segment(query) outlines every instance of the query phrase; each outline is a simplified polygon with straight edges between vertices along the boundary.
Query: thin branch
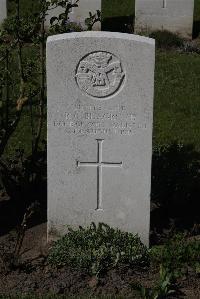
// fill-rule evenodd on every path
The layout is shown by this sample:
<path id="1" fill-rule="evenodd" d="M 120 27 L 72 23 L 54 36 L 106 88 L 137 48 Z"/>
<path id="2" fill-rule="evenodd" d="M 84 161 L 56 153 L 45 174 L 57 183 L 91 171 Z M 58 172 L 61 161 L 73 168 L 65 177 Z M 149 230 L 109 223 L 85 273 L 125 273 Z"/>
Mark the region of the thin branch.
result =
<path id="1" fill-rule="evenodd" d="M 44 119 L 44 110 L 45 92 L 45 77 L 46 79 L 45 72 L 45 29 L 44 25 L 45 17 L 45 12 L 43 12 L 41 27 L 41 39 L 40 48 L 41 66 L 41 90 L 40 94 L 39 113 L 39 119 L 36 137 L 35 140 L 34 150 L 34 154 L 37 152 L 41 135 Z"/>

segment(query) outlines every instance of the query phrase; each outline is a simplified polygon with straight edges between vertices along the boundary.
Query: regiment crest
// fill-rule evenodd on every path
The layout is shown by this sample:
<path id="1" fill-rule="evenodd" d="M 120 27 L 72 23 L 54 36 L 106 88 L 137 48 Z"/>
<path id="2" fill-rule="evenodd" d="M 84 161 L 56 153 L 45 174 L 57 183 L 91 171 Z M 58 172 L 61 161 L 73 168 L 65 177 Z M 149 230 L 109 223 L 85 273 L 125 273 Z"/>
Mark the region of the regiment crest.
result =
<path id="1" fill-rule="evenodd" d="M 76 81 L 80 89 L 84 92 L 94 97 L 100 98 L 104 98 L 112 95 L 119 90 L 123 82 L 125 77 L 120 60 L 114 55 L 108 52 L 98 51 L 100 52 L 91 53 L 86 56 L 80 60 L 76 72 Z"/>

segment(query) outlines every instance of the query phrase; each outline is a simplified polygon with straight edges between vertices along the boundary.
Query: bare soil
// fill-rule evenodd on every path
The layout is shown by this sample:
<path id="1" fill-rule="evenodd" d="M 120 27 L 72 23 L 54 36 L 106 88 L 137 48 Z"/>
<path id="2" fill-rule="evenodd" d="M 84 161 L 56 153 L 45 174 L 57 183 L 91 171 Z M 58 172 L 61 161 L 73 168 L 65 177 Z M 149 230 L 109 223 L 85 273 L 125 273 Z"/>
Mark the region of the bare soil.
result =
<path id="1" fill-rule="evenodd" d="M 11 269 L 7 268 L 0 262 L 0 295 L 5 295 L 28 294 L 32 293 L 37 294 L 52 294 L 83 295 L 119 295 L 125 298 L 139 298 L 137 294 L 133 289 L 132 286 L 139 283 L 146 287 L 152 287 L 158 279 L 158 271 L 155 269 L 132 270 L 127 268 L 121 268 L 110 271 L 103 277 L 98 280 L 77 269 L 73 269 L 69 267 L 55 268 L 48 265 L 46 258 L 49 249 L 46 242 L 46 223 L 42 223 L 27 230 L 23 243 L 21 253 L 21 257 L 17 266 Z M 196 299 L 200 298 L 200 278 L 191 272 L 179 282 L 181 289 L 182 295 L 174 298 L 183 298 Z M 8 252 L 10 247 L 14 246 L 15 232 L 12 231 L 0 238 L 0 247 L 4 246 Z"/>

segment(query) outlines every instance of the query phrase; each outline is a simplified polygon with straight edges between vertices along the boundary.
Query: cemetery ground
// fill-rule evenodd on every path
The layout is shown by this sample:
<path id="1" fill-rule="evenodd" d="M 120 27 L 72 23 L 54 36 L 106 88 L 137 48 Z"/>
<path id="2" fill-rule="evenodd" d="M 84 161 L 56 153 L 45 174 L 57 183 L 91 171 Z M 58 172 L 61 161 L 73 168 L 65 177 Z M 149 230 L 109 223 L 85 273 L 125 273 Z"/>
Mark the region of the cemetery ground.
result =
<path id="1" fill-rule="evenodd" d="M 24 156 L 30 156 L 32 151 L 33 131 L 31 120 L 38 118 L 37 99 L 33 101 L 32 106 L 25 106 L 22 117 L 17 129 L 10 140 L 5 151 L 4 158 L 12 160 L 11 166 L 15 172 L 11 171 L 12 177 L 7 180 L 10 199 L 2 191 L 0 202 L 0 248 L 1 252 L 0 267 L 0 298 L 5 299 L 11 294 L 13 299 L 17 293 L 20 298 L 48 298 L 78 298 L 193 298 L 200 298 L 200 229 L 199 225 L 200 163 L 200 56 L 199 48 L 200 43 L 198 38 L 192 42 L 184 44 L 184 47 L 175 45 L 165 46 L 157 49 L 156 56 L 153 150 L 151 210 L 151 242 L 150 250 L 145 249 L 137 240 L 130 237 L 139 256 L 137 261 L 131 263 L 128 251 L 124 255 L 124 259 L 120 259 L 116 252 L 124 252 L 124 239 L 118 236 L 119 244 L 115 244 L 114 248 L 110 248 L 106 238 L 112 239 L 117 233 L 106 228 L 97 233 L 93 229 L 89 232 L 72 235 L 75 246 L 75 240 L 82 240 L 81 254 L 77 254 L 77 261 L 73 260 L 70 255 L 66 256 L 62 252 L 70 249 L 72 253 L 76 252 L 71 240 L 62 240 L 52 253 L 46 243 L 46 151 L 45 142 L 41 142 L 37 162 L 34 166 L 33 175 L 39 178 L 33 185 L 25 183 L 23 172 L 15 166 L 15 161 L 23 163 Z M 92 254 L 84 243 L 84 238 L 92 240 L 93 235 L 98 242 L 91 246 Z M 33 52 L 27 47 L 27 57 L 37 57 L 37 49 Z M 46 140 L 45 119 L 41 139 Z M 23 226 L 23 216 L 26 221 L 27 227 Z M 196 8 L 195 15 L 197 20 L 199 16 Z"/>

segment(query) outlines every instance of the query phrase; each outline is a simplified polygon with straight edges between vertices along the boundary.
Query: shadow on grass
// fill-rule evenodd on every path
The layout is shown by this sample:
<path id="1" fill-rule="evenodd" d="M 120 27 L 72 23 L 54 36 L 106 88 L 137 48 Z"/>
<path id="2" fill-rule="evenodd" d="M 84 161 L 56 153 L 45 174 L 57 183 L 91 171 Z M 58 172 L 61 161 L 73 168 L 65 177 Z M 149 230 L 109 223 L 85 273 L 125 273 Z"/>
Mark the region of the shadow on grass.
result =
<path id="1" fill-rule="evenodd" d="M 175 143 L 167 147 L 159 149 L 155 149 L 154 151 L 152 163 L 152 185 L 151 200 L 152 204 L 151 221 L 151 230 L 161 234 L 166 230 L 178 230 L 176 231 L 193 230 L 200 222 L 200 153 L 196 152 L 193 145 L 179 145 Z"/>
<path id="2" fill-rule="evenodd" d="M 122 16 L 118 17 L 106 18 L 102 21 L 102 30 L 105 31 L 116 32 L 129 33 L 133 33 L 134 16 L 132 15 L 128 16 Z"/>

